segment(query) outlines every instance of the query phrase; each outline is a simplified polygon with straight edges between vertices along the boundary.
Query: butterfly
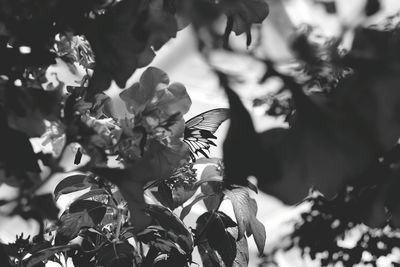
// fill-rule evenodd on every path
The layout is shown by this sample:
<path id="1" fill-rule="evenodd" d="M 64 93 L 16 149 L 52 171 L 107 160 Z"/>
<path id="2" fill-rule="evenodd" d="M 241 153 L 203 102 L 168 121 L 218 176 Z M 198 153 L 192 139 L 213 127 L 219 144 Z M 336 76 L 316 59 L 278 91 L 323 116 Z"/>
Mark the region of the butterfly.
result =
<path id="1" fill-rule="evenodd" d="M 196 156 L 201 155 L 208 157 L 207 152 L 205 152 L 210 150 L 211 145 L 216 146 L 216 144 L 210 139 L 215 139 L 217 138 L 214 134 L 221 124 L 229 118 L 229 109 L 225 108 L 220 108 L 216 109 L 213 109 L 202 113 L 192 118 L 185 123 L 184 137 L 183 141 L 189 146 L 190 154 L 192 161 L 196 161 Z"/>

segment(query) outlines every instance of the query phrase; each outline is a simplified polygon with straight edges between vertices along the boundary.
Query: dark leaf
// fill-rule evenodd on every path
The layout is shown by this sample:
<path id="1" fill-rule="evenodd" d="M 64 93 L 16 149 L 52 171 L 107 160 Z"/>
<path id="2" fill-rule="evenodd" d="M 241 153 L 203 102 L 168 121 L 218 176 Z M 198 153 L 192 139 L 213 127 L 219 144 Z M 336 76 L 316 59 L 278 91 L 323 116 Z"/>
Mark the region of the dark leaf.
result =
<path id="1" fill-rule="evenodd" d="M 268 4 L 264 1 L 260 0 L 254 0 L 244 1 L 241 0 L 237 1 L 224 1 L 221 3 L 224 9 L 224 13 L 228 15 L 233 17 L 233 25 L 232 29 L 237 35 L 248 32 L 252 24 L 261 23 L 268 16 L 269 10 Z"/>
<path id="2" fill-rule="evenodd" d="M 41 262 L 45 260 L 46 260 L 52 256 L 57 253 L 70 251 L 71 250 L 75 250 L 79 249 L 79 245 L 75 244 L 70 244 L 72 245 L 58 246 L 57 246 L 49 248 L 36 252 L 24 262 L 24 266 L 31 267 L 32 267 Z"/>
<path id="3" fill-rule="evenodd" d="M 203 266 L 208 267 L 222 267 L 226 266 L 223 260 L 218 252 L 212 248 L 208 242 L 201 242 L 198 246 L 199 253 L 201 257 L 201 260 L 203 264 Z"/>
<path id="4" fill-rule="evenodd" d="M 232 266 L 234 260 L 236 255 L 236 243 L 234 238 L 226 230 L 225 228 L 237 226 L 228 216 L 221 212 L 212 213 L 208 212 L 200 216 L 197 220 L 197 224 L 196 229 L 198 233 L 204 231 L 204 236 L 197 240 L 199 252 L 204 265 L 209 264 L 208 266 Z M 226 265 L 222 265 L 221 262 L 225 264 Z"/>
<path id="5" fill-rule="evenodd" d="M 180 215 L 180 219 L 183 220 L 190 212 L 192 208 L 196 203 L 209 197 L 208 195 L 200 194 L 198 195 L 197 195 L 193 201 L 184 207 L 183 208 Z"/>
<path id="6" fill-rule="evenodd" d="M 97 168 L 93 170 L 94 172 L 117 185 L 120 193 L 124 199 L 128 203 L 128 207 L 131 215 L 131 221 L 136 231 L 141 231 L 151 224 L 151 218 L 143 211 L 146 206 L 143 195 L 144 193 L 143 186 L 144 186 L 142 182 L 138 182 L 133 179 L 139 173 L 135 172 L 135 176 L 131 177 L 128 170 L 115 169 L 107 168 Z"/>
<path id="7" fill-rule="evenodd" d="M 54 191 L 55 199 L 56 201 L 62 195 L 78 191 L 94 186 L 94 185 L 95 184 L 91 183 L 91 178 L 87 175 L 81 174 L 79 174 L 75 175 L 69 176 L 65 178 L 59 183 L 57 185 Z"/>
<path id="8" fill-rule="evenodd" d="M 102 220 L 106 212 L 106 206 L 103 204 L 99 202 L 90 200 L 76 200 L 70 205 L 69 210 L 70 213 L 78 213 L 83 211 L 87 211 L 92 220 L 95 224 L 99 224 Z"/>
<path id="9" fill-rule="evenodd" d="M 89 96 L 94 96 L 97 92 L 101 92 L 107 89 L 111 85 L 111 80 L 115 80 L 118 86 L 124 88 L 127 80 L 138 67 L 142 67 L 150 63 L 154 56 L 152 50 L 146 49 L 148 38 L 148 34 L 139 31 L 143 28 L 144 21 L 148 16 L 148 8 L 147 4 L 142 5 L 141 1 L 122 1 L 108 10 L 105 15 L 98 17 L 90 26 L 85 35 L 89 41 L 94 51 L 96 63 L 93 76 L 90 85 L 90 89 Z M 137 34 L 134 30 L 138 30 Z"/>
<path id="10" fill-rule="evenodd" d="M 365 12 L 367 16 L 371 16 L 375 14 L 381 9 L 381 5 L 380 0 L 367 0 L 366 6 L 365 8 Z"/>
<path id="11" fill-rule="evenodd" d="M 182 267 L 186 266 L 190 266 L 188 262 L 188 258 L 187 256 L 176 253 L 171 253 L 169 254 L 165 254 L 159 255 L 157 258 L 156 257 L 152 266 L 157 267 L 180 266 L 182 266 Z"/>
<path id="12" fill-rule="evenodd" d="M 73 213 L 64 213 L 60 218 L 60 225 L 57 232 L 56 239 L 56 244 L 65 244 L 77 235 L 82 227 L 94 227 L 95 225 L 87 210 L 82 210 L 84 211 Z"/>
<path id="13" fill-rule="evenodd" d="M 8 255 L 9 255 L 6 251 L 3 244 L 1 244 L 0 247 L 0 260 L 4 266 L 5 267 L 12 267 L 11 262 L 10 264 L 10 259 Z"/>
<path id="14" fill-rule="evenodd" d="M 118 242 L 112 243 L 105 246 L 99 250 L 96 256 L 97 262 L 96 266 L 119 267 L 127 267 L 136 266 L 135 259 L 135 255 L 136 253 L 133 247 L 127 242 L 122 242 Z"/>
<path id="15" fill-rule="evenodd" d="M 36 196 L 32 199 L 30 203 L 32 208 L 39 211 L 39 212 L 42 216 L 42 218 L 46 218 L 52 220 L 58 220 L 59 208 L 55 205 L 52 194 L 45 194 L 47 195 L 42 195 Z"/>
<path id="16" fill-rule="evenodd" d="M 146 211 L 151 217 L 157 221 L 159 225 L 163 227 L 165 230 L 169 231 L 177 236 L 176 240 L 173 241 L 177 242 L 181 246 L 184 251 L 188 254 L 193 250 L 193 241 L 192 236 L 187 228 L 179 218 L 168 209 L 162 206 L 154 205 L 148 205 Z"/>
<path id="17" fill-rule="evenodd" d="M 242 103 L 239 97 L 229 86 L 226 75 L 220 74 L 221 83 L 227 94 L 230 105 L 231 115 L 230 125 L 225 139 L 223 149 L 226 180 L 228 183 L 246 186 L 248 185 L 247 177 L 251 175 L 259 177 L 260 171 L 260 167 L 267 162 L 271 161 L 270 164 L 274 164 L 274 160 L 269 157 L 262 149 L 260 138 L 255 131 L 250 115 Z"/>
<path id="18" fill-rule="evenodd" d="M 242 239 L 238 240 L 238 228 L 236 227 L 229 227 L 231 228 L 227 228 L 227 232 L 229 232 L 236 241 L 236 256 L 233 263 L 232 267 L 241 267 L 248 266 L 249 262 L 249 253 L 247 240 L 245 236 Z"/>
<path id="19" fill-rule="evenodd" d="M 174 210 L 175 206 L 172 198 L 172 194 L 171 189 L 168 184 L 163 181 L 158 185 L 158 189 L 155 195 L 158 201 L 159 199 L 160 203 L 167 207 Z"/>
<path id="20" fill-rule="evenodd" d="M 75 165 L 79 165 L 81 161 L 82 156 L 82 152 L 81 151 L 79 147 L 75 155 L 74 162 Z"/>

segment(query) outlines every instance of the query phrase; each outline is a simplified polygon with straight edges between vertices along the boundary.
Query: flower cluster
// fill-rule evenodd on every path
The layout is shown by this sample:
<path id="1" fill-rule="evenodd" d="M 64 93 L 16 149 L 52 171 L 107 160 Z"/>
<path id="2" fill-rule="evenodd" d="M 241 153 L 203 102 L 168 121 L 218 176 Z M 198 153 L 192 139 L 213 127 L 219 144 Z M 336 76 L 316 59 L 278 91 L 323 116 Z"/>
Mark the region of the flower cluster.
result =
<path id="1" fill-rule="evenodd" d="M 173 188 L 182 187 L 186 189 L 191 189 L 193 186 L 197 181 L 197 176 L 196 169 L 193 168 L 193 163 L 190 163 L 183 165 L 180 167 L 176 168 L 170 178 L 166 180 L 167 185 L 172 189 Z"/>

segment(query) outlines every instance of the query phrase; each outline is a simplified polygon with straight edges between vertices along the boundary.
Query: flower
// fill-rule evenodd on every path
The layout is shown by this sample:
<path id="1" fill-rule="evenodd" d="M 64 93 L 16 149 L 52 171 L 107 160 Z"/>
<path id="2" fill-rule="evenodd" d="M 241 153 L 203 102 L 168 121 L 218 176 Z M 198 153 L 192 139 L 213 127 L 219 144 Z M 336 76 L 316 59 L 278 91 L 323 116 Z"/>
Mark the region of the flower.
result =
<path id="1" fill-rule="evenodd" d="M 169 84 L 169 78 L 167 74 L 161 70 L 150 66 L 141 76 L 139 82 L 137 82 L 120 94 L 121 99 L 125 102 L 128 112 L 133 113 L 133 119 L 124 118 L 121 122 L 124 135 L 120 147 L 120 152 L 137 159 L 142 157 L 144 153 L 154 147 L 154 142 L 161 144 L 173 152 L 179 152 L 186 151 L 187 147 L 182 141 L 185 125 L 183 115 L 188 112 L 191 105 L 191 100 L 183 84 L 177 83 Z"/>

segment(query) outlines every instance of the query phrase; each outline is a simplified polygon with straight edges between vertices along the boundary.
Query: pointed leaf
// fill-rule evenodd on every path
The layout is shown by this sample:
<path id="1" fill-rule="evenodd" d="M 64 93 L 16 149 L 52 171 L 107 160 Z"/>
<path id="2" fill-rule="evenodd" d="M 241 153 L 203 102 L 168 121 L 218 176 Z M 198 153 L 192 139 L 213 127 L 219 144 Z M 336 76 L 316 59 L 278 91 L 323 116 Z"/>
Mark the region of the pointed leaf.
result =
<path id="1" fill-rule="evenodd" d="M 197 237 L 201 239 L 197 241 L 200 255 L 204 264 L 213 264 L 209 266 L 232 266 L 236 253 L 236 243 L 234 238 L 226 230 L 226 228 L 236 226 L 236 225 L 226 214 L 219 212 L 212 213 L 210 212 L 206 212 L 197 219 L 196 224 L 196 229 L 198 233 L 204 232 L 204 236 Z M 221 265 L 221 259 L 224 264 L 225 265 Z"/>
<path id="2" fill-rule="evenodd" d="M 248 266 L 249 260 L 249 253 L 247 240 L 245 236 L 241 239 L 237 240 L 238 235 L 238 231 L 237 227 L 230 227 L 232 228 L 227 228 L 227 231 L 235 238 L 236 242 L 236 256 L 233 263 L 232 267 L 241 267 Z"/>
<path id="3" fill-rule="evenodd" d="M 74 213 L 66 213 L 61 216 L 60 221 L 60 225 L 57 232 L 56 239 L 56 244 L 64 244 L 68 242 L 77 235 L 82 227 L 94 227 L 95 224 L 90 216 L 86 210 Z"/>
<path id="4" fill-rule="evenodd" d="M 69 210 L 70 213 L 74 213 L 81 212 L 86 210 L 94 223 L 97 224 L 101 222 L 106 212 L 106 206 L 103 204 L 99 202 L 90 200 L 76 200 L 70 205 Z"/>
<path id="5" fill-rule="evenodd" d="M 75 250 L 79 249 L 79 245 L 77 244 L 70 244 L 72 245 L 58 246 L 57 246 L 49 248 L 39 251 L 35 253 L 24 262 L 24 266 L 28 267 L 32 267 L 39 263 L 46 260 L 52 256 L 57 253 L 70 251 L 71 250 Z"/>
<path id="6" fill-rule="evenodd" d="M 225 190 L 224 192 L 227 197 L 231 200 L 233 207 L 238 226 L 238 241 L 243 237 L 245 232 L 246 232 L 248 236 L 253 235 L 260 253 L 263 253 L 264 245 L 265 245 L 266 233 L 264 225 L 256 219 L 257 208 L 257 204 L 255 200 L 250 198 L 249 193 L 247 189 L 242 187 L 238 187 L 230 190 Z"/>
<path id="7" fill-rule="evenodd" d="M 88 188 L 94 185 L 95 184 L 90 183 L 90 181 L 87 175 L 82 174 L 79 174 L 75 175 L 69 176 L 63 179 L 56 187 L 54 191 L 55 198 L 56 202 L 62 194 L 66 194 L 74 192 Z"/>
<path id="8" fill-rule="evenodd" d="M 183 220 L 190 212 L 192 208 L 196 203 L 209 197 L 208 195 L 200 194 L 196 196 L 194 200 L 183 208 L 180 215 L 180 219 Z"/>

